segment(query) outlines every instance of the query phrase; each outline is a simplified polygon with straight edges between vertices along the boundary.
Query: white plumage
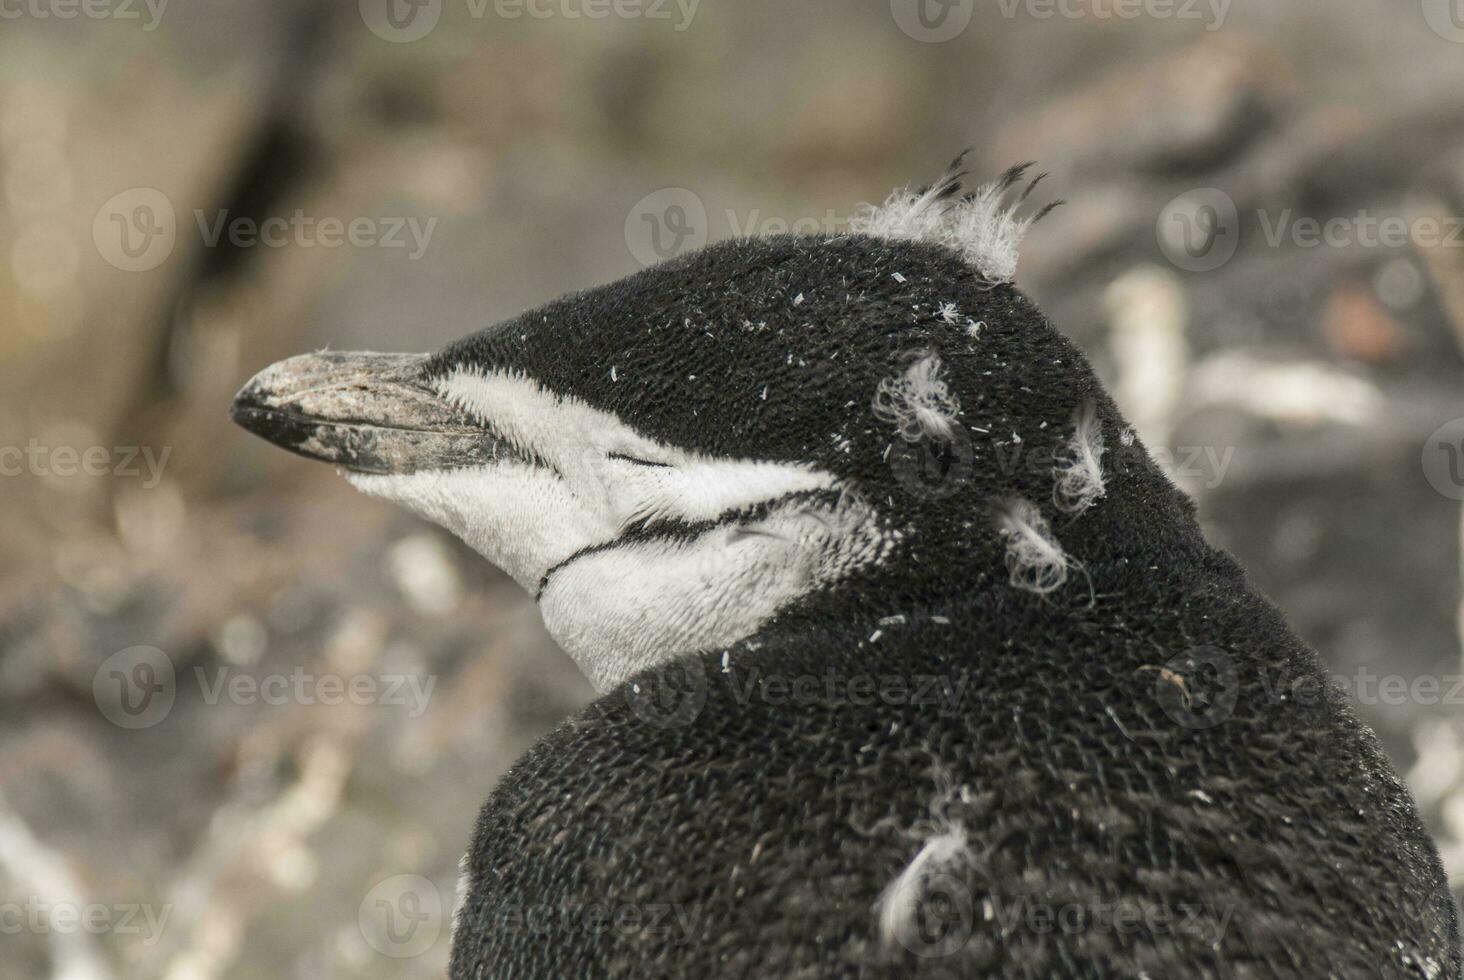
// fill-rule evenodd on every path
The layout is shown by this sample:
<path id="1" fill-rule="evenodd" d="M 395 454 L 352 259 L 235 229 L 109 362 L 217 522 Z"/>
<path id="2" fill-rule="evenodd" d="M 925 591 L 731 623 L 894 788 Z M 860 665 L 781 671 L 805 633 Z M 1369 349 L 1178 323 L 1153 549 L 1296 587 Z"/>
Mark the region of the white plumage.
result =
<path id="1" fill-rule="evenodd" d="M 1012 586 L 1040 594 L 1047 594 L 1061 587 L 1066 581 L 1071 562 L 1055 539 L 1047 522 L 1036 505 L 1026 499 L 1012 498 L 1000 503 L 997 512 L 997 526 L 1007 545 L 1006 562 Z"/>
<path id="2" fill-rule="evenodd" d="M 863 205 L 851 219 L 851 231 L 876 237 L 936 243 L 956 250 L 992 284 L 1010 282 L 1015 275 L 1021 242 L 1030 226 L 1050 210 L 1051 206 L 1019 218 L 1018 210 L 1041 178 L 1036 178 L 1014 202 L 1008 194 L 1026 171 L 1026 166 L 1013 168 L 997 179 L 962 197 L 961 191 L 963 153 L 940 180 L 926 190 L 902 189 L 894 191 L 882 205 Z"/>
<path id="3" fill-rule="evenodd" d="M 1058 509 L 1072 515 L 1081 514 L 1105 493 L 1102 458 L 1106 450 L 1102 428 L 1097 416 L 1096 405 L 1092 400 L 1086 400 L 1075 413 L 1073 435 L 1058 454 L 1055 467 L 1054 502 Z"/>
<path id="4" fill-rule="evenodd" d="M 952 437 L 955 418 L 961 409 L 956 396 L 951 393 L 943 376 L 943 368 L 939 357 L 930 351 L 917 357 L 901 375 L 883 380 L 878 387 L 871 406 L 877 418 L 896 425 L 903 440 L 914 443 L 926 437 L 948 440 Z"/>

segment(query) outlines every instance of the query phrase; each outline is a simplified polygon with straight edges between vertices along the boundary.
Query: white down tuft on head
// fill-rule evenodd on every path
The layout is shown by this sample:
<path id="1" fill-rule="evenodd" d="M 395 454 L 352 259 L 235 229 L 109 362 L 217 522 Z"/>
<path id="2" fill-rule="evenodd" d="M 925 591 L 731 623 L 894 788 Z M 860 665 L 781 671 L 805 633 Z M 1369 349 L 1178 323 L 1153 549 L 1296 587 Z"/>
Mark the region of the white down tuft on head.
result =
<path id="1" fill-rule="evenodd" d="M 876 417 L 897 426 L 901 438 L 914 444 L 925 437 L 947 440 L 952 437 L 956 417 L 960 410 L 959 401 L 950 390 L 943 376 L 943 368 L 939 357 L 934 352 L 923 352 L 916 357 L 902 374 L 881 380 L 871 404 Z"/>
<path id="2" fill-rule="evenodd" d="M 1000 178 L 962 195 L 964 152 L 934 185 L 920 189 L 904 188 L 896 191 L 881 205 L 862 205 L 851 220 L 851 231 L 874 237 L 935 243 L 955 249 L 992 284 L 1010 282 L 1015 275 L 1020 245 L 1029 227 L 1062 202 L 1055 202 L 1028 216 L 1019 216 L 1017 212 L 1045 174 L 1036 177 L 1013 201 L 1009 193 L 1020 181 L 1032 164 L 1025 164 L 1009 169 Z"/>

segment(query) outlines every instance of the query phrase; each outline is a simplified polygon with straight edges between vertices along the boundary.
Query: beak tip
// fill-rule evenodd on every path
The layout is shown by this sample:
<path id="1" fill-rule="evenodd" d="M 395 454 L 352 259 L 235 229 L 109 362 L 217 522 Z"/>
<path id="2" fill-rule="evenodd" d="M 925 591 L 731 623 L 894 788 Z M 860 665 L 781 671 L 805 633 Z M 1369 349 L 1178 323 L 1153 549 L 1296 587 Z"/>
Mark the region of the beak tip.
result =
<path id="1" fill-rule="evenodd" d="M 263 436 L 259 426 L 264 414 L 262 410 L 261 391 L 257 377 L 250 380 L 232 399 L 228 410 L 231 421 L 252 434 Z"/>
<path id="2" fill-rule="evenodd" d="M 244 419 L 246 408 L 243 391 L 232 400 L 228 410 L 230 419 L 237 425 L 247 428 Z"/>

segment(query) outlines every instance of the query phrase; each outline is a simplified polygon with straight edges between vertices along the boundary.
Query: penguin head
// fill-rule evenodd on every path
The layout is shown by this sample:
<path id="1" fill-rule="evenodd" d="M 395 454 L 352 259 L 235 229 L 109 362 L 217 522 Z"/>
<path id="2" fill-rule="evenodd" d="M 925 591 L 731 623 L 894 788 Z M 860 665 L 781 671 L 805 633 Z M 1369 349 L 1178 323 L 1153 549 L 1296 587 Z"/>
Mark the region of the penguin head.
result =
<path id="1" fill-rule="evenodd" d="M 872 594 L 896 603 L 934 601 L 944 590 L 1010 583 L 1048 594 L 1066 582 L 1068 563 L 1043 552 L 1052 536 L 1055 475 L 1085 408 L 1100 437 L 1116 441 L 1123 425 L 1079 355 L 1009 281 L 1017 244 L 1029 223 L 1008 198 L 1021 170 L 964 197 L 955 167 L 933 188 L 899 192 L 882 207 L 866 209 L 854 233 L 837 237 L 785 236 L 724 242 L 489 327 L 430 355 L 319 353 L 276 363 L 246 385 L 233 406 L 237 422 L 284 448 L 341 466 L 357 489 L 397 503 L 453 532 L 535 595 L 549 631 L 602 691 L 670 657 L 728 647 L 815 603 L 874 612 Z M 1102 487 L 1077 488 L 1101 503 Z"/>

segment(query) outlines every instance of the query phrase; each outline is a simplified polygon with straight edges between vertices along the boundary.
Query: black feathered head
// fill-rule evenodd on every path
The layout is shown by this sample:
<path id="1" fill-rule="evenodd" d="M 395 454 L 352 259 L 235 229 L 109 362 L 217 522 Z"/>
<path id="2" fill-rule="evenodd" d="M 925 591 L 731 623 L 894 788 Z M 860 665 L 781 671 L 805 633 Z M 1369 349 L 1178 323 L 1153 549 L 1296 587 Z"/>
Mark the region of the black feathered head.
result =
<path id="1" fill-rule="evenodd" d="M 234 406 L 240 424 L 291 450 L 344 466 L 360 490 L 400 503 L 456 533 L 536 595 L 550 631 L 601 689 L 673 656 L 723 648 L 813 611 L 877 618 L 914 603 L 934 606 L 951 593 L 1013 588 L 1043 601 L 1088 601 L 1086 562 L 1122 560 L 1189 522 L 1186 503 L 1147 460 L 1080 355 L 1011 283 L 1022 235 L 1046 209 L 1022 217 L 1024 167 L 966 194 L 958 161 L 941 181 L 863 210 L 849 235 L 743 239 L 717 244 L 606 286 L 575 294 L 463 339 L 432 355 L 316 354 L 280 362 L 249 382 Z"/>

